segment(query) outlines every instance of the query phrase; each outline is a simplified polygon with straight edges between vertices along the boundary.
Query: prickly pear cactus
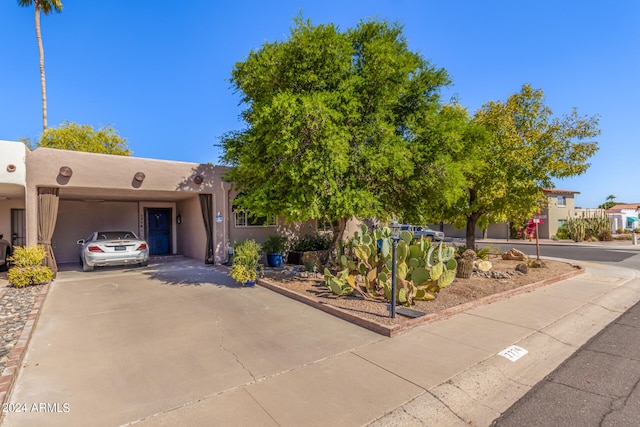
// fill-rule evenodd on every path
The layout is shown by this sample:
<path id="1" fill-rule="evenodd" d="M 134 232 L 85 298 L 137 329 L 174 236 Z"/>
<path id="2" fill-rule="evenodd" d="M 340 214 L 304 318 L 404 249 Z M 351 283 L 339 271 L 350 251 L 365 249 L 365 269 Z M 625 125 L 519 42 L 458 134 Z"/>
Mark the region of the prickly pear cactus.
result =
<path id="1" fill-rule="evenodd" d="M 370 234 L 365 226 L 341 246 L 342 250 L 338 255 L 337 264 L 343 269 L 334 276 L 329 270 L 325 270 L 326 287 L 337 295 L 349 295 L 356 292 L 367 298 L 391 300 L 393 263 L 392 256 L 393 243 L 389 228 L 377 229 Z M 456 276 L 457 263 L 453 257 L 456 250 L 441 243 L 436 248 L 426 239 L 414 240 L 411 232 L 402 233 L 396 247 L 396 300 L 402 305 L 412 305 L 414 300 L 433 300 L 441 289 L 452 283 Z"/>

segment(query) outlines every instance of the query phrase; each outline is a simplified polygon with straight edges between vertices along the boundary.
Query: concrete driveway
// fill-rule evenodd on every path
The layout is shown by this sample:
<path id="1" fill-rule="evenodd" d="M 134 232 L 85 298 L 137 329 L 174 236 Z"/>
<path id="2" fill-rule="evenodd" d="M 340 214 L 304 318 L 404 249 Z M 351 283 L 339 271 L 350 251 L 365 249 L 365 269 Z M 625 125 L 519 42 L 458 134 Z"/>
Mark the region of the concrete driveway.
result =
<path id="1" fill-rule="evenodd" d="M 481 305 L 445 320 L 424 324 L 393 338 L 385 338 L 265 289 L 237 287 L 221 269 L 186 260 L 175 260 L 143 269 L 105 269 L 86 274 L 75 270 L 61 272 L 51 287 L 8 404 L 3 426 L 121 426 L 340 426 L 487 426 L 602 328 L 640 300 L 640 279 L 637 271 L 590 264 L 585 274 L 487 305 Z M 528 353 L 514 362 L 499 353 L 515 344 Z"/>
<path id="2" fill-rule="evenodd" d="M 141 269 L 98 269 L 90 274 L 73 269 L 61 272 L 51 287 L 40 319 L 9 402 L 26 406 L 26 412 L 5 413 L 4 426 L 61 425 L 121 425 L 201 401 L 212 396 L 238 391 L 242 387 L 384 338 L 377 335 L 259 287 L 245 288 L 237 286 L 223 269 L 205 265 L 191 260 L 179 259 Z M 239 398 L 236 416 L 252 418 L 252 424 L 274 424 L 267 414 L 245 395 L 246 402 Z M 34 405 L 49 404 L 43 411 L 34 411 Z"/>

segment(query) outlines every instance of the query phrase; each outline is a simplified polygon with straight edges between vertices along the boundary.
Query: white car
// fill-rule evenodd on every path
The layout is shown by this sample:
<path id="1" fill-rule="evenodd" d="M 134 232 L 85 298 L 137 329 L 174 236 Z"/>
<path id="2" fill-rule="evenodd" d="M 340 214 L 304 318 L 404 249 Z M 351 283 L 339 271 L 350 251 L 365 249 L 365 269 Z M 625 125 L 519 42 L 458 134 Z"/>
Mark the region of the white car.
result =
<path id="1" fill-rule="evenodd" d="M 97 266 L 112 266 L 136 264 L 143 266 L 148 266 L 149 251 L 147 242 L 139 238 L 131 231 L 98 231 L 92 233 L 89 237 L 76 241 L 82 247 L 80 255 L 83 271 L 91 271 Z"/>
<path id="2" fill-rule="evenodd" d="M 416 239 L 421 238 L 425 238 L 431 241 L 437 241 L 441 242 L 444 241 L 445 236 L 443 232 L 433 230 L 427 226 L 422 226 L 408 225 L 402 224 L 400 229 L 411 231 Z"/>
<path id="3" fill-rule="evenodd" d="M 9 261 L 8 259 L 11 255 L 11 244 L 7 241 L 2 239 L 4 234 L 0 233 L 0 271 L 7 271 L 9 265 Z"/>

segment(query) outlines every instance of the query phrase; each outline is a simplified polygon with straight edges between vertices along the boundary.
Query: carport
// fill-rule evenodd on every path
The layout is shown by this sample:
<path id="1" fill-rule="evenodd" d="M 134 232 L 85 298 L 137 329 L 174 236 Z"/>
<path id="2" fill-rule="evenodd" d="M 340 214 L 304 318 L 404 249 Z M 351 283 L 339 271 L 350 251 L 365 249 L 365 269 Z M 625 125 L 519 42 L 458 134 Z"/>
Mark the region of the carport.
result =
<path id="1" fill-rule="evenodd" d="M 221 180 L 224 169 L 213 165 L 138 158 L 43 148 L 27 152 L 27 193 L 26 204 L 27 244 L 43 244 L 50 252 L 49 265 L 56 270 L 56 263 L 76 262 L 78 258 L 77 240 L 85 238 L 94 230 L 123 229 L 132 231 L 148 240 L 152 255 L 168 255 L 179 254 L 209 263 L 226 261 L 227 219 L 223 217 L 221 222 L 214 222 L 214 212 L 226 206 L 229 185 Z"/>

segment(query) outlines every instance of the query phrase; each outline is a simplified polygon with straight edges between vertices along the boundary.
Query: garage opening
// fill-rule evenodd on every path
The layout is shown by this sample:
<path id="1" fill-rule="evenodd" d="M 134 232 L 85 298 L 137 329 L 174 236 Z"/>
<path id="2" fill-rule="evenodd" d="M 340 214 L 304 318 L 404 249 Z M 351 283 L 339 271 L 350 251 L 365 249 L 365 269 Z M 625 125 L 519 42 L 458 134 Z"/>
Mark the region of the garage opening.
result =
<path id="1" fill-rule="evenodd" d="M 171 254 L 172 242 L 171 236 L 172 236 L 172 208 L 145 208 L 146 229 L 147 233 L 146 239 L 149 245 L 150 255 L 167 255 Z"/>

